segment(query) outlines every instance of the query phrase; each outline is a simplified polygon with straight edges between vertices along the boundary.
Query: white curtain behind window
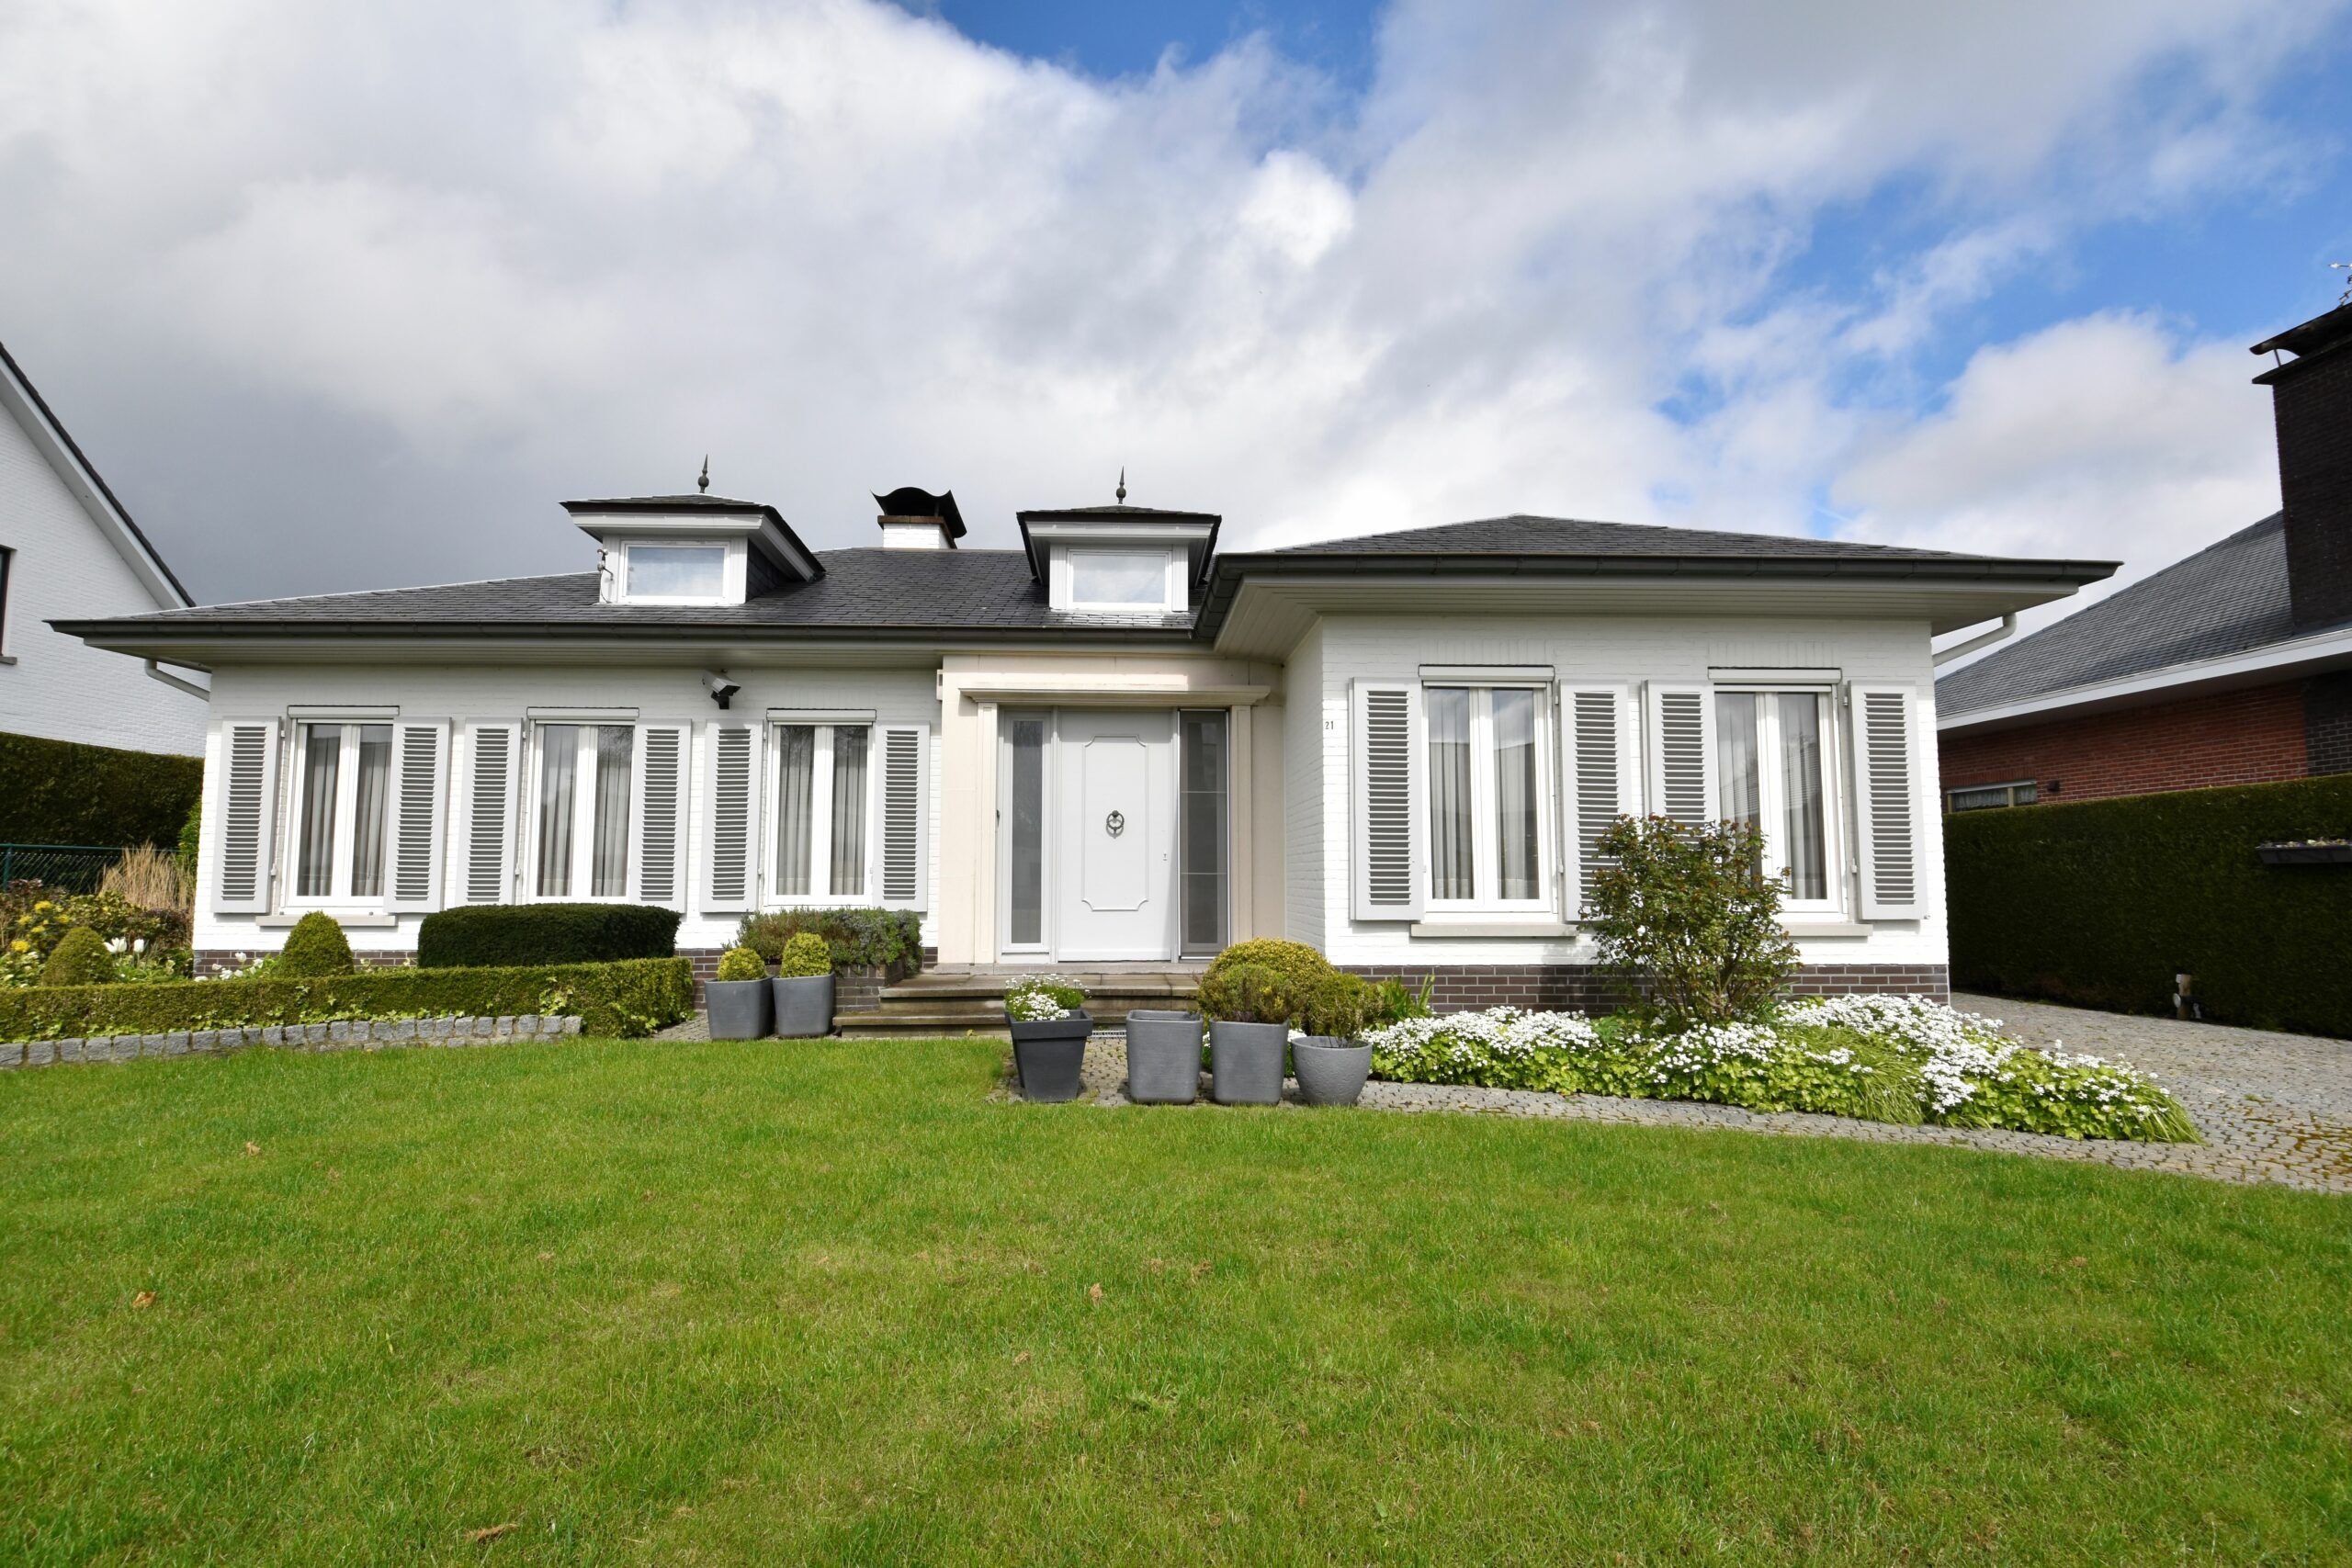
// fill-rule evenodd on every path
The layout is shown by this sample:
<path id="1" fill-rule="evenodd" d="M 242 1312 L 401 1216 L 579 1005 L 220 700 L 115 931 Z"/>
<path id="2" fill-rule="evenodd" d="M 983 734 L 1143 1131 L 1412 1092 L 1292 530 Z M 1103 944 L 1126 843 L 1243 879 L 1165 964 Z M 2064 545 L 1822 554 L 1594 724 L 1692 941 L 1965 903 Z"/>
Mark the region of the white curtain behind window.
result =
<path id="1" fill-rule="evenodd" d="M 815 728 L 811 726 L 786 726 L 781 732 L 779 768 L 777 888 L 786 896 L 807 896 L 810 891 Z"/>
<path id="2" fill-rule="evenodd" d="M 1499 894 L 1503 899 L 1526 900 L 1538 897 L 1539 848 L 1537 813 L 1537 757 L 1535 735 L 1535 693 L 1520 690 L 1496 690 L 1491 694 L 1496 755 Z"/>
<path id="3" fill-rule="evenodd" d="M 1760 776 L 1758 728 L 1758 698 L 1754 693 L 1717 693 L 1716 701 L 1720 811 L 1724 819 L 1761 827 Z"/>
<path id="4" fill-rule="evenodd" d="M 1475 895 L 1471 786 L 1471 691 L 1458 688 L 1430 688 L 1425 694 L 1430 758 L 1431 897 L 1440 899 L 1469 899 Z"/>
<path id="5" fill-rule="evenodd" d="M 837 727 L 833 731 L 833 763 L 831 817 L 831 894 L 837 897 L 861 897 L 865 890 L 867 755 L 869 730 L 864 727 Z"/>
<path id="6" fill-rule="evenodd" d="M 383 894 L 383 869 L 391 747 L 390 725 L 366 725 L 359 731 L 350 893 L 356 897 L 378 897 Z"/>
<path id="7" fill-rule="evenodd" d="M 629 807 L 632 781 L 634 728 L 628 726 L 598 726 L 596 733 L 597 771 L 590 895 L 599 897 L 622 897 L 628 894 Z"/>
<path id="8" fill-rule="evenodd" d="M 1792 897 L 1817 900 L 1827 897 L 1821 746 L 1823 697 L 1813 694 L 1783 693 L 1776 696 L 1781 741 L 1786 841 Z"/>
<path id="9" fill-rule="evenodd" d="M 344 728 L 338 725 L 305 725 L 303 812 L 298 868 L 297 895 L 305 897 L 323 897 L 331 895 L 335 804 Z"/>
<path id="10" fill-rule="evenodd" d="M 580 749 L 580 726 L 552 725 L 541 728 L 538 814 L 539 863 L 536 891 L 542 897 L 567 897 L 571 890 L 575 785 Z"/>

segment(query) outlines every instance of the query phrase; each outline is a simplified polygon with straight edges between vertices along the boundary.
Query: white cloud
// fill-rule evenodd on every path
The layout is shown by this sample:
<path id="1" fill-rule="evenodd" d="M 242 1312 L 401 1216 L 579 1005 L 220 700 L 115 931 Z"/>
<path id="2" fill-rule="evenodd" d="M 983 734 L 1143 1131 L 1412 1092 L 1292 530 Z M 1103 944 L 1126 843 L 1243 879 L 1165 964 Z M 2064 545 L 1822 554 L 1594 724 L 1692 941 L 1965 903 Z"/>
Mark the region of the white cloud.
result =
<path id="1" fill-rule="evenodd" d="M 971 43 L 941 21 L 865 0 L 411 2 L 366 9 L 245 0 L 177 8 L 99 0 L 0 14 L 0 334 L 6 334 L 199 590 L 222 596 L 576 566 L 554 502 L 568 494 L 679 486 L 707 449 L 722 488 L 775 501 L 820 546 L 868 542 L 867 491 L 902 482 L 956 486 L 984 542 L 1003 542 L 1013 507 L 1102 496 L 1124 461 L 1141 501 L 1224 509 L 1236 544 L 1285 540 L 1518 510 L 1803 529 L 1828 486 L 1874 528 L 1954 544 L 2040 536 L 2003 520 L 2063 499 L 2082 518 L 2134 468 L 2096 419 L 2036 434 L 2012 418 L 2041 338 L 1981 359 L 1919 427 L 1853 390 L 1935 340 L 1951 315 L 2075 243 L 2083 222 L 2192 198 L 2271 168 L 2262 99 L 2279 61 L 2340 7 L 2278 0 L 2108 0 L 1951 7 L 1619 0 L 1570 10 L 1529 0 L 1401 0 L 1383 17 L 1374 84 L 1360 103 L 1256 39 L 1112 84 Z M 1899 180 L 1920 191 L 1921 227 L 1876 283 L 1847 297 L 1790 284 L 1817 220 Z M 2243 509 L 2228 474 L 2267 460 L 2245 420 L 2219 420 L 2161 491 L 2185 520 L 2201 484 L 2217 530 Z M 2087 322 L 2078 352 L 2214 394 L 2203 348 L 2174 351 L 2147 322 Z M 2134 333 L 2157 344 L 2151 361 L 2118 357 Z"/>
<path id="2" fill-rule="evenodd" d="M 1847 534 L 1883 541 L 1984 553 L 2121 560 L 2126 570 L 2077 602 L 2086 602 L 2266 516 L 2279 505 L 2267 393 L 2247 383 L 2260 367 L 2236 342 L 2182 343 L 2158 321 L 2109 313 L 2057 325 L 2016 343 L 1978 352 L 1952 385 L 1940 412 L 1869 441 L 1838 479 L 1833 503 L 1852 510 Z M 2075 606 L 2066 604 L 2035 614 L 2033 625 Z"/>

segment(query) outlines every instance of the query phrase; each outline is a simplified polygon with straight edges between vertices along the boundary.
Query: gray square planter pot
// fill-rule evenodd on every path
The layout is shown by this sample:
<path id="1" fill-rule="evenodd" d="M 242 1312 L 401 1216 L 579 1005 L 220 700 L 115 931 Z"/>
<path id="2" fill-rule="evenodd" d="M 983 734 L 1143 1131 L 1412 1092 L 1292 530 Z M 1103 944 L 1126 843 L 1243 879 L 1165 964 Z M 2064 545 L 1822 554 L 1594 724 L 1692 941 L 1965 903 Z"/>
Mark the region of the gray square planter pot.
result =
<path id="1" fill-rule="evenodd" d="M 1013 1040 L 1016 1069 L 1023 1100 L 1043 1102 L 1061 1102 L 1075 1100 L 1080 1091 L 1086 1043 L 1093 1025 L 1090 1015 L 1081 1009 L 1067 1019 L 1036 1021 L 1020 1021 L 1006 1017 Z"/>
<path id="2" fill-rule="evenodd" d="M 772 979 L 776 1035 L 783 1038 L 813 1038 L 830 1036 L 833 1030 L 834 1004 L 834 976 L 827 976 Z"/>
<path id="3" fill-rule="evenodd" d="M 1288 1024 L 1216 1021 L 1211 1025 L 1212 1097 L 1217 1103 L 1273 1105 L 1280 1103 Z"/>
<path id="4" fill-rule="evenodd" d="M 1340 1106 L 1356 1104 L 1369 1075 L 1372 1046 L 1337 1038 L 1308 1036 L 1293 1042 L 1292 1054 L 1301 1100 L 1308 1105 Z"/>
<path id="5" fill-rule="evenodd" d="M 1129 1095 L 1138 1103 L 1191 1103 L 1198 1098 L 1204 1028 L 1201 1017 L 1187 1012 L 1158 1010 L 1136 1010 L 1126 1015 L 1126 1047 Z"/>
<path id="6" fill-rule="evenodd" d="M 769 981 L 764 980 L 711 981 L 704 983 L 711 1039 L 718 1040 L 758 1039 L 769 1034 L 770 1010 Z"/>

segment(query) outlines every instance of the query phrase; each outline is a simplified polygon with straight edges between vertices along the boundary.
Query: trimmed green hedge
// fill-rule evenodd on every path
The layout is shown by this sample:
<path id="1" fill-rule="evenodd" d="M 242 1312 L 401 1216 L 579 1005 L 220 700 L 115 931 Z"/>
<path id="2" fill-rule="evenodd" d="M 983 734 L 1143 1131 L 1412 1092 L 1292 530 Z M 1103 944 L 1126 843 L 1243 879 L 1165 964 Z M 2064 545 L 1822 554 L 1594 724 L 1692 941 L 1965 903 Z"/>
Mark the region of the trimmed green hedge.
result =
<path id="1" fill-rule="evenodd" d="M 182 827 L 201 792 L 201 758 L 145 752 L 0 733 L 0 842 L 105 846 L 175 845 Z"/>
<path id="2" fill-rule="evenodd" d="M 587 1035 L 639 1037 L 693 1014 L 695 987 L 688 959 L 662 957 L 605 964 L 526 967 L 418 969 L 392 968 L 321 977 L 203 980 L 170 985 L 123 984 L 0 990 L 0 1041 L 72 1038 L 338 1021 L 453 1016 L 579 1015 Z"/>
<path id="3" fill-rule="evenodd" d="M 2352 866 L 2267 866 L 2255 850 L 2260 842 L 2352 836 L 2352 775 L 1961 814 L 1945 820 L 1952 978 L 1955 987 L 2127 1011 L 2170 1013 L 2175 974 L 2189 972 L 2206 1017 L 2220 1021 L 2352 1037 Z"/>
<path id="4" fill-rule="evenodd" d="M 417 963 L 422 968 L 598 963 L 671 956 L 681 916 L 678 911 L 644 905 L 597 903 L 549 903 L 459 907 L 427 915 L 420 926 Z"/>

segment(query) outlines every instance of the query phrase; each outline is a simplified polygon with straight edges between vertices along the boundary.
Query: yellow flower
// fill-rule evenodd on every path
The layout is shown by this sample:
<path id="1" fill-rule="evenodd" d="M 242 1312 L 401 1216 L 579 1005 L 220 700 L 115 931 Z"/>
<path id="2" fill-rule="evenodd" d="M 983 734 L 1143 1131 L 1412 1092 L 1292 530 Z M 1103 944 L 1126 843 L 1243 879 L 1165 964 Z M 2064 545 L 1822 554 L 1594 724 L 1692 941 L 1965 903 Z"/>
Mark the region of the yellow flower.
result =
<path id="1" fill-rule="evenodd" d="M 37 902 L 33 907 L 34 912 L 41 912 L 49 910 L 55 907 L 51 901 L 41 900 Z"/>
<path id="2" fill-rule="evenodd" d="M 20 938 L 14 941 L 11 944 L 11 951 L 21 953 L 30 951 L 31 944 L 28 941 Z"/>

